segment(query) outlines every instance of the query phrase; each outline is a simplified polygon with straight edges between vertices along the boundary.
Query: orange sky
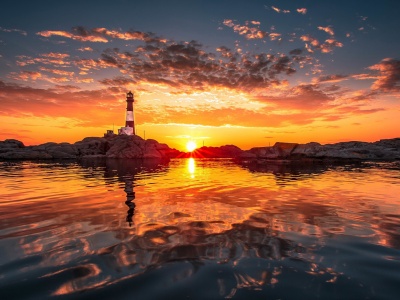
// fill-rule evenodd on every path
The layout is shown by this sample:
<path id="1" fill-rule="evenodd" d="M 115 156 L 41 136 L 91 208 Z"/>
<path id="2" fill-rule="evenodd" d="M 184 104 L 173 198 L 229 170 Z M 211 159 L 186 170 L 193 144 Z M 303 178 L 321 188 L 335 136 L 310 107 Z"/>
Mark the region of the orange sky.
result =
<path id="1" fill-rule="evenodd" d="M 165 14 L 145 14 L 146 18 L 138 14 L 136 18 L 121 18 L 117 26 L 110 15 L 122 12 L 116 8 L 102 12 L 103 21 L 89 17 L 82 22 L 72 18 L 73 12 L 67 9 L 57 22 L 50 18 L 31 23 L 26 22 L 40 12 L 39 5 L 15 24 L 11 12 L 3 16 L 4 24 L 0 28 L 0 140 L 15 138 L 29 145 L 47 142 L 74 142 L 89 136 L 102 136 L 108 128 L 116 130 L 125 124 L 125 95 L 130 89 L 135 95 L 135 121 L 137 134 L 143 137 L 155 139 L 183 151 L 187 142 L 192 139 L 199 146 L 236 145 L 243 149 L 272 145 L 277 141 L 304 143 L 314 141 L 324 144 L 352 140 L 372 141 L 400 136 L 400 127 L 397 120 L 400 115 L 400 62 L 398 58 L 398 35 L 389 30 L 397 20 L 392 15 L 393 7 L 387 6 L 342 9 L 340 5 L 332 4 L 317 8 L 307 8 L 299 2 L 296 6 L 281 7 L 261 5 L 257 0 L 244 11 L 234 4 L 223 11 L 217 9 L 221 2 L 206 2 L 202 3 L 210 8 L 192 15 L 187 12 L 194 7 L 184 4 L 180 8 L 162 7 L 176 16 L 173 23 Z M 153 9 L 144 3 L 134 8 L 143 11 Z"/>

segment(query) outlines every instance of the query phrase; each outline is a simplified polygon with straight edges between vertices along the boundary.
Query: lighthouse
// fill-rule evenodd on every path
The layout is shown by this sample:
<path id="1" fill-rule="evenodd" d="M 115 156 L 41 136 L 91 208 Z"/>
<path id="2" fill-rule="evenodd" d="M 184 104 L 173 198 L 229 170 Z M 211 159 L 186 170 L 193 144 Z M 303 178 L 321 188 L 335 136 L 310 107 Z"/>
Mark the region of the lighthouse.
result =
<path id="1" fill-rule="evenodd" d="M 121 127 L 118 131 L 119 136 L 120 135 L 135 135 L 134 116 L 134 108 L 133 110 L 134 96 L 133 94 L 130 90 L 126 95 L 127 108 L 126 109 L 126 118 L 125 127 Z"/>

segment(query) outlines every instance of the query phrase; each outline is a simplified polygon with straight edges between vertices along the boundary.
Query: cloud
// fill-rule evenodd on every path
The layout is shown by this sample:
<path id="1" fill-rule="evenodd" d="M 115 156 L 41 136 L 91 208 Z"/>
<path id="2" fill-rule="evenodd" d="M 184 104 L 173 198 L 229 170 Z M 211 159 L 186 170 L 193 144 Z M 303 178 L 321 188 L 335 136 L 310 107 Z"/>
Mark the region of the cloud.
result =
<path id="1" fill-rule="evenodd" d="M 337 111 L 342 114 L 352 114 L 361 115 L 372 114 L 378 112 L 384 111 L 385 110 L 384 108 L 380 108 L 364 109 L 360 106 L 358 106 L 352 105 L 354 106 L 349 106 L 338 108 Z M 337 118 L 342 118 L 339 116 L 337 116 Z"/>
<path id="2" fill-rule="evenodd" d="M 360 74 L 353 74 L 351 77 L 358 80 L 367 80 L 371 79 L 375 80 L 379 78 L 378 77 L 377 75 L 373 75 L 368 73 L 364 73 Z"/>
<path id="3" fill-rule="evenodd" d="M 76 40 L 84 42 L 90 41 L 88 42 L 101 42 L 106 43 L 109 41 L 105 38 L 100 36 L 88 35 L 79 35 L 75 34 L 65 31 L 51 31 L 49 30 L 45 31 L 41 31 L 36 34 L 44 37 L 59 36 Z"/>
<path id="4" fill-rule="evenodd" d="M 340 86 L 333 84 L 328 86 L 327 86 L 322 89 L 325 93 L 338 92 L 341 88 Z"/>
<path id="5" fill-rule="evenodd" d="M 107 123 L 102 123 L 102 120 L 117 118 L 120 113 L 109 109 L 117 104 L 116 97 L 106 89 L 91 91 L 84 91 L 71 88 L 61 89 L 44 89 L 28 87 L 16 84 L 8 83 L 0 80 L 0 101 L 2 104 L 0 108 L 0 115 L 12 116 L 16 116 L 57 117 L 63 117 L 77 120 L 80 126 L 98 126 L 107 125 Z M 92 119 L 87 116 L 103 116 L 100 118 Z M 103 103 L 108 103 L 108 109 L 104 108 Z"/>
<path id="6" fill-rule="evenodd" d="M 21 71 L 20 73 L 16 73 L 14 72 L 10 74 L 10 77 L 15 80 L 20 80 L 25 81 L 32 80 L 34 81 L 42 77 L 42 75 L 40 72 L 32 71 Z"/>
<path id="7" fill-rule="evenodd" d="M 35 33 L 40 36 L 46 37 L 57 36 L 68 38 L 79 41 L 86 42 L 95 42 L 108 43 L 110 39 L 131 40 L 136 40 L 147 41 L 156 40 L 159 42 L 164 42 L 165 40 L 159 37 L 157 37 L 152 33 L 148 32 L 144 32 L 131 30 L 124 32 L 116 30 L 110 30 L 106 28 L 96 28 L 88 29 L 82 26 L 72 27 L 71 31 L 54 31 L 48 30 Z"/>
<path id="8" fill-rule="evenodd" d="M 103 79 L 98 82 L 102 83 L 103 85 L 110 86 L 129 86 L 135 83 L 135 80 L 131 78 L 120 77 L 116 77 L 112 79 Z"/>
<path id="9" fill-rule="evenodd" d="M 70 57 L 70 55 L 65 53 L 61 53 L 49 52 L 51 53 L 42 54 L 41 56 L 49 58 L 64 59 Z"/>
<path id="10" fill-rule="evenodd" d="M 74 74 L 74 72 L 73 71 L 69 71 L 54 69 L 43 67 L 39 67 L 39 70 L 43 72 L 46 72 L 51 73 L 56 75 L 69 76 L 73 76 Z"/>
<path id="11" fill-rule="evenodd" d="M 21 67 L 40 63 L 48 65 L 57 65 L 66 66 L 70 64 L 70 62 L 71 61 L 65 60 L 71 56 L 69 54 L 61 53 L 49 52 L 51 53 L 40 54 L 40 57 L 34 58 L 27 56 L 21 55 L 17 56 L 17 59 L 16 64 Z"/>
<path id="12" fill-rule="evenodd" d="M 389 58 L 385 58 L 379 63 L 369 67 L 370 70 L 378 71 L 379 75 L 377 80 L 373 84 L 371 88 L 375 91 L 387 92 L 394 91 L 400 91 L 400 61 L 395 59 Z"/>
<path id="13" fill-rule="evenodd" d="M 12 32 L 16 32 L 25 36 L 27 36 L 27 32 L 23 30 L 17 29 L 9 29 L 0 27 L 0 31 L 5 32 L 11 33 Z"/>
<path id="14" fill-rule="evenodd" d="M 286 13 L 284 14 L 290 13 L 290 10 L 283 10 L 273 6 L 271 6 L 272 9 L 278 13 Z"/>
<path id="15" fill-rule="evenodd" d="M 320 27 L 316 27 L 320 30 L 324 31 L 330 35 L 332 35 L 333 37 L 334 33 L 332 26 L 328 25 L 330 26 L 325 27 L 319 26 Z"/>
<path id="16" fill-rule="evenodd" d="M 280 109 L 289 110 L 295 110 L 314 111 L 319 110 L 327 105 L 335 99 L 330 95 L 326 93 L 319 89 L 318 85 L 310 84 L 302 84 L 291 88 L 285 91 L 279 96 L 260 95 L 254 98 L 256 100 L 271 105 Z"/>
<path id="17" fill-rule="evenodd" d="M 307 8 L 298 8 L 297 11 L 299 13 L 305 15 L 307 12 Z"/>
<path id="18" fill-rule="evenodd" d="M 36 67 L 38 71 L 58 75 L 51 77 L 42 75 L 41 79 L 55 83 L 70 82 L 71 84 L 83 82 L 87 83 L 91 81 L 87 76 L 103 69 L 114 69 L 120 72 L 114 79 L 108 78 L 100 79 L 100 83 L 106 86 L 131 83 L 142 83 L 168 86 L 177 91 L 197 90 L 202 91 L 215 88 L 225 88 L 246 92 L 256 89 L 266 89 L 270 87 L 287 84 L 285 77 L 295 73 L 298 68 L 302 68 L 311 63 L 312 59 L 308 56 L 303 54 L 303 50 L 299 48 L 290 51 L 288 55 L 281 53 L 274 54 L 242 52 L 237 44 L 234 50 L 224 46 L 217 47 L 213 52 L 206 51 L 206 47 L 195 41 L 183 41 L 179 42 L 163 39 L 153 34 L 147 34 L 131 31 L 129 35 L 125 33 L 121 37 L 118 32 L 101 28 L 89 29 L 75 27 L 75 34 L 87 38 L 91 35 L 101 35 L 110 37 L 143 39 L 139 45 L 131 46 L 129 51 L 124 51 L 119 48 L 108 48 L 101 52 L 98 57 L 86 58 L 73 57 L 65 53 L 53 52 L 41 54 L 37 57 L 23 56 L 17 56 L 17 64 L 21 67 Z M 246 21 L 244 26 L 239 25 L 228 19 L 223 23 L 249 38 L 258 34 L 254 26 L 258 26 L 258 21 Z M 271 40 L 281 38 L 279 33 L 266 33 Z M 86 51 L 93 48 L 79 48 Z"/>
<path id="19" fill-rule="evenodd" d="M 343 44 L 333 38 L 326 39 L 323 44 L 321 43 L 315 38 L 310 35 L 301 35 L 300 39 L 305 42 L 305 47 L 307 51 L 312 53 L 316 50 L 318 50 L 322 52 L 323 53 L 329 53 L 333 52 L 334 49 L 338 47 L 343 47 Z"/>
<path id="20" fill-rule="evenodd" d="M 80 47 L 82 48 L 78 48 L 77 50 L 82 52 L 89 51 L 87 52 L 91 52 L 94 50 L 90 47 Z"/>
<path id="21" fill-rule="evenodd" d="M 240 35 L 244 36 L 248 39 L 262 39 L 269 36 L 268 32 L 263 31 L 261 30 L 257 27 L 250 27 L 249 24 L 258 25 L 260 25 L 260 22 L 252 21 L 251 22 L 247 21 L 245 25 L 235 24 L 233 20 L 227 19 L 226 18 L 223 22 L 224 25 L 229 27 L 231 28 Z"/>
<path id="22" fill-rule="evenodd" d="M 290 124 L 302 125 L 312 123 L 317 116 L 317 114 L 308 112 L 300 113 L 295 113 L 288 115 L 284 115 L 276 113 L 272 113 L 267 110 L 250 110 L 243 108 L 212 108 L 208 110 L 201 109 L 194 107 L 190 107 L 184 110 L 177 110 L 171 107 L 169 108 L 165 108 L 162 112 L 158 111 L 146 112 L 141 114 L 141 118 L 147 122 L 151 120 L 156 120 L 161 123 L 170 123 L 179 119 L 179 123 L 210 126 L 224 126 L 228 124 L 235 124 L 235 126 L 266 127 L 280 126 Z"/>
<path id="23" fill-rule="evenodd" d="M 349 103 L 359 102 L 363 102 L 368 101 L 374 99 L 377 94 L 377 92 L 376 91 L 366 90 L 354 90 L 356 91 L 351 91 L 347 93 L 345 97 L 344 97 L 341 99 Z"/>
<path id="24" fill-rule="evenodd" d="M 294 54 L 301 53 L 297 49 L 291 57 L 283 54 L 275 55 L 263 54 L 240 54 L 224 46 L 218 47 L 215 53 L 204 51 L 202 45 L 194 41 L 189 42 L 170 42 L 162 44 L 156 44 L 148 41 L 145 46 L 140 46 L 132 52 L 124 52 L 122 56 L 118 48 L 108 49 L 102 53 L 99 59 L 93 60 L 81 60 L 76 62 L 82 69 L 87 70 L 94 68 L 111 67 L 119 69 L 121 73 L 129 75 L 134 82 L 145 82 L 155 84 L 161 84 L 181 89 L 183 92 L 187 89 L 193 90 L 203 90 L 213 87 L 220 87 L 238 90 L 250 90 L 256 88 L 268 88 L 270 85 L 280 83 L 279 75 L 289 75 L 295 73 L 297 64 L 302 61 L 302 57 Z M 113 81 L 108 80 L 101 82 L 109 84 Z"/>
<path id="25" fill-rule="evenodd" d="M 339 48 L 343 47 L 343 44 L 334 39 L 327 39 L 323 45 L 322 43 L 320 48 L 322 53 L 331 53 L 334 49 L 335 47 Z"/>
<path id="26" fill-rule="evenodd" d="M 313 80 L 316 83 L 325 83 L 340 82 L 344 80 L 346 80 L 350 77 L 348 75 L 332 74 L 334 75 L 330 75 L 320 76 L 320 77 Z"/>

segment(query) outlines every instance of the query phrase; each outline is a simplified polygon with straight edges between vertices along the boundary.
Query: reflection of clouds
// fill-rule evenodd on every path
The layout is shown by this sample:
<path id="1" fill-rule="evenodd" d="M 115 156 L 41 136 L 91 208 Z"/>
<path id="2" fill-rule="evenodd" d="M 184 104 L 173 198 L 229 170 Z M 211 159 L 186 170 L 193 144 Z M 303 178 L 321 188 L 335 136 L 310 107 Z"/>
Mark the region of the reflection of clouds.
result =
<path id="1" fill-rule="evenodd" d="M 358 288 L 357 276 L 347 277 L 343 261 L 353 269 L 366 259 L 371 259 L 374 266 L 384 262 L 374 250 L 383 251 L 396 259 L 399 236 L 399 210 L 396 202 L 390 203 L 390 195 L 397 190 L 398 170 L 379 170 L 349 166 L 336 168 L 317 165 L 287 165 L 239 166 L 229 161 L 201 160 L 172 160 L 168 166 L 157 162 L 130 160 L 88 160 L 78 165 L 74 164 L 49 167 L 45 164 L 35 167 L 31 164 L 15 172 L 23 174 L 25 187 L 29 186 L 28 176 L 37 176 L 43 187 L 63 184 L 63 195 L 51 195 L 28 207 L 24 201 L 7 204 L 8 212 L 0 224 L 0 246 L 9 241 L 17 248 L 12 254 L 3 251 L 0 259 L 7 262 L 0 266 L 15 283 L 26 285 L 21 278 L 28 278 L 31 286 L 37 282 L 44 286 L 52 286 L 51 294 L 72 294 L 90 289 L 114 291 L 136 282 L 135 290 L 148 292 L 155 287 L 152 283 L 167 284 L 185 281 L 196 282 L 206 280 L 213 294 L 228 297 L 241 295 L 247 291 L 265 291 L 300 282 L 314 289 L 319 284 L 344 283 Z M 126 204 L 136 204 L 131 228 L 124 223 L 126 211 Z M 70 174 L 85 189 L 70 189 L 65 174 Z M 181 174 L 191 174 L 191 167 L 196 177 L 191 181 Z M 16 181 L 15 173 L 12 178 L 3 177 L 5 184 Z M 357 243 L 351 245 L 345 240 L 349 237 L 357 238 Z M 151 277 L 151 287 L 139 284 Z M 372 179 L 376 186 L 366 192 Z M 345 251 L 345 256 L 337 255 L 335 251 Z M 358 255 L 370 250 L 372 255 Z M 29 197 L 30 204 L 36 199 Z M 365 246 L 373 244 L 372 250 Z"/>

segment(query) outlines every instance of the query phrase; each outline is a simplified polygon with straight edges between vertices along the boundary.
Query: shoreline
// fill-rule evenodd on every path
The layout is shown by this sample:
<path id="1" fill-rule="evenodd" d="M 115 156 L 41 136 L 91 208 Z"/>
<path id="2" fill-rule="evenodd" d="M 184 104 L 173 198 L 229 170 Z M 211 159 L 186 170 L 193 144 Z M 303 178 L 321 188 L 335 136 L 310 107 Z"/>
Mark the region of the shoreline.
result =
<path id="1" fill-rule="evenodd" d="M 138 136 L 117 135 L 110 137 L 87 137 L 80 141 L 73 143 L 56 143 L 50 142 L 34 146 L 25 146 L 20 140 L 9 139 L 0 142 L 0 161 L 19 160 L 52 160 L 96 158 L 139 159 L 149 159 L 168 160 L 174 158 L 229 158 L 241 161 L 250 161 L 262 163 L 272 162 L 277 163 L 288 163 L 292 162 L 303 163 L 329 163 L 337 161 L 341 162 L 374 161 L 393 161 L 400 160 L 400 138 L 385 139 L 374 142 L 364 142 L 354 141 L 323 145 L 313 142 L 302 144 L 277 142 L 273 146 L 255 147 L 248 150 L 243 150 L 234 145 L 226 145 L 218 147 L 200 147 L 191 152 L 184 152 L 171 148 L 166 144 L 150 139 L 145 140 Z"/>

